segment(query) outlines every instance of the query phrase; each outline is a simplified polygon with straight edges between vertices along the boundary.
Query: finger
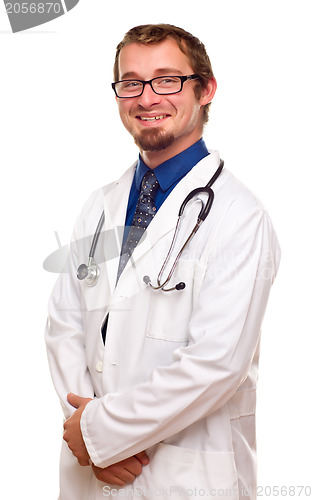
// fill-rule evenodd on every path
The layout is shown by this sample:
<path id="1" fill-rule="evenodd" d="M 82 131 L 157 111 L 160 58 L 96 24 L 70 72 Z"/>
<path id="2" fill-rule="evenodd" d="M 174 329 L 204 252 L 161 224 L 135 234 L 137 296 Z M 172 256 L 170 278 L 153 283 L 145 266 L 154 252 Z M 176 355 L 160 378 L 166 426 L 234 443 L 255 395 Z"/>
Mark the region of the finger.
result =
<path id="1" fill-rule="evenodd" d="M 106 483 L 111 485 L 124 486 L 126 485 L 126 481 L 123 480 L 114 475 L 108 468 L 102 469 L 92 465 L 93 471 L 95 476 L 98 480 Z"/>
<path id="2" fill-rule="evenodd" d="M 84 466 L 88 466 L 90 465 L 89 460 L 89 458 L 77 458 L 77 460 L 79 464 L 79 465 Z"/>
<path id="3" fill-rule="evenodd" d="M 77 460 L 80 465 L 82 466 L 86 466 L 90 465 L 90 458 L 88 453 L 85 447 L 80 447 L 80 449 L 76 448 L 78 447 L 73 447 L 71 443 L 72 443 L 71 439 L 68 436 L 68 434 L 65 430 L 63 434 L 63 439 L 67 444 L 68 447 Z"/>
<path id="4" fill-rule="evenodd" d="M 85 398 L 83 398 L 75 394 L 71 393 L 70 392 L 67 396 L 67 399 L 71 406 L 78 408 L 82 405 Z"/>
<path id="5" fill-rule="evenodd" d="M 150 461 L 148 456 L 145 451 L 143 451 L 139 453 L 134 456 L 139 460 L 142 465 L 147 465 L 149 462 Z"/>
<path id="6" fill-rule="evenodd" d="M 135 478 L 141 474 L 142 470 L 142 465 L 138 459 L 134 456 L 112 465 L 108 468 L 114 473 L 114 475 L 128 482 L 133 482 Z"/>
<path id="7" fill-rule="evenodd" d="M 141 472 L 141 467 L 140 463 L 136 460 L 138 466 L 134 467 L 135 466 L 127 463 L 123 465 L 116 464 L 108 467 L 108 469 L 114 476 L 127 483 L 132 483 L 135 479 Z"/>
<path id="8" fill-rule="evenodd" d="M 90 458 L 88 454 L 84 449 L 78 450 L 73 450 L 68 443 L 69 448 L 72 452 L 72 453 L 76 458 L 80 466 L 89 466 L 90 464 Z"/>
<path id="9" fill-rule="evenodd" d="M 68 420 L 70 419 L 68 419 L 64 421 L 63 426 L 63 435 L 65 434 L 68 424 Z"/>

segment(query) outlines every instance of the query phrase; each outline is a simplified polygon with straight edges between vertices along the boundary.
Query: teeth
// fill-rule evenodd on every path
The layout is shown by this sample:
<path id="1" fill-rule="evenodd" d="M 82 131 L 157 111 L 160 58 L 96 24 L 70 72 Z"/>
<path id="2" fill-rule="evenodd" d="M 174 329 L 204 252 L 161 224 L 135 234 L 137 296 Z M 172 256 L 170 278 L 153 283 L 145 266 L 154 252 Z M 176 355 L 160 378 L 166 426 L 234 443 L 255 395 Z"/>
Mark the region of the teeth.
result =
<path id="1" fill-rule="evenodd" d="M 140 117 L 141 120 L 146 121 L 150 121 L 150 122 L 154 121 L 159 120 L 166 117 L 166 115 L 159 115 L 161 116 L 149 117 Z"/>

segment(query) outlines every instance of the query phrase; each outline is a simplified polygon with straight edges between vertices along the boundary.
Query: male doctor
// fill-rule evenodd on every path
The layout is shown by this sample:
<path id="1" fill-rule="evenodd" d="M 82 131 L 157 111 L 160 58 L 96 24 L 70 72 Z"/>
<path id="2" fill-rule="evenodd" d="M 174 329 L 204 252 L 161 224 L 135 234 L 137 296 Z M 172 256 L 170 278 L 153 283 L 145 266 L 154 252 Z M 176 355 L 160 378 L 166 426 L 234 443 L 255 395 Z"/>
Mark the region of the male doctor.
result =
<path id="1" fill-rule="evenodd" d="M 255 404 L 261 325 L 269 294 L 279 263 L 279 247 L 270 219 L 259 201 L 225 168 L 214 181 L 220 164 L 219 153 L 206 147 L 201 135 L 217 85 L 203 43 L 186 31 L 170 25 L 146 25 L 131 29 L 117 47 L 113 87 L 122 122 L 134 139 L 140 151 L 139 158 L 120 179 L 94 193 L 85 206 L 75 226 L 68 271 L 60 275 L 50 301 L 46 342 L 52 378 L 63 406 L 65 418 L 61 467 L 61 500 L 78 500 L 120 496 L 153 500 L 159 498 L 188 499 L 203 496 L 231 500 L 256 498 Z M 214 201 L 209 214 L 184 250 L 165 289 L 157 288 L 157 278 L 170 248 L 180 206 L 192 189 L 205 186 L 213 178 Z M 209 197 L 202 192 L 187 203 L 171 256 L 159 278 L 161 285 L 170 273 L 177 255 L 196 223 L 199 212 Z M 77 278 L 77 267 L 88 260 L 90 243 L 103 210 L 105 219 L 94 257 L 99 267 L 99 278 L 94 287 Z M 119 239 L 119 227 L 125 228 Z"/>

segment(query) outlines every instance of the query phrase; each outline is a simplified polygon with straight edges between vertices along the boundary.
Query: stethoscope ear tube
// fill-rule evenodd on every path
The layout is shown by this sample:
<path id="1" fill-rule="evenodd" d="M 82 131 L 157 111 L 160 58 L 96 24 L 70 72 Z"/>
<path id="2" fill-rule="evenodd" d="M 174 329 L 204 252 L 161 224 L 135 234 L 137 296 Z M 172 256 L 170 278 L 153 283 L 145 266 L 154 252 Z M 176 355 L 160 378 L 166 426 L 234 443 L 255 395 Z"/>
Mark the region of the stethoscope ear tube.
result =
<path id="1" fill-rule="evenodd" d="M 212 206 L 214 199 L 214 193 L 213 191 L 210 187 L 206 186 L 204 187 L 197 188 L 190 192 L 185 199 L 182 204 L 179 210 L 179 217 L 181 217 L 184 211 L 186 206 L 189 202 L 192 199 L 199 194 L 207 193 L 208 197 L 206 204 L 202 203 L 202 207 L 200 212 L 198 216 L 198 220 L 204 221 L 208 215 Z"/>
<path id="2" fill-rule="evenodd" d="M 223 169 L 224 165 L 224 160 L 220 159 L 219 167 L 218 168 L 206 186 L 207 187 L 211 187 L 217 179 L 221 173 Z"/>
<path id="3" fill-rule="evenodd" d="M 204 221 L 208 215 L 211 209 L 214 199 L 214 194 L 213 190 L 209 187 L 207 187 L 206 190 L 208 194 L 208 198 L 207 202 L 203 208 L 202 209 L 198 217 L 198 220 Z"/>

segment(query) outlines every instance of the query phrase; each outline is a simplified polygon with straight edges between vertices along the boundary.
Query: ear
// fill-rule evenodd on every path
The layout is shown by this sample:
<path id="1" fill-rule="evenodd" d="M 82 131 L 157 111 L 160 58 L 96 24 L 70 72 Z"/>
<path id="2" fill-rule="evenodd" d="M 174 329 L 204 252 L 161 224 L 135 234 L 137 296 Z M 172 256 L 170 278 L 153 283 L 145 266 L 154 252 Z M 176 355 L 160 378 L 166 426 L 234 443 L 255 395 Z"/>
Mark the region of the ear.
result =
<path id="1" fill-rule="evenodd" d="M 201 94 L 200 104 L 203 105 L 209 104 L 212 101 L 216 91 L 217 87 L 217 83 L 214 77 L 211 77 L 208 82 L 206 87 L 203 88 Z"/>

